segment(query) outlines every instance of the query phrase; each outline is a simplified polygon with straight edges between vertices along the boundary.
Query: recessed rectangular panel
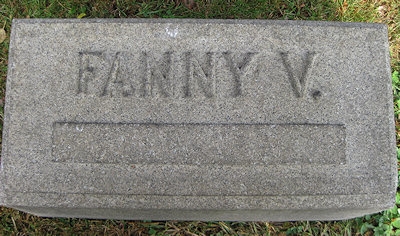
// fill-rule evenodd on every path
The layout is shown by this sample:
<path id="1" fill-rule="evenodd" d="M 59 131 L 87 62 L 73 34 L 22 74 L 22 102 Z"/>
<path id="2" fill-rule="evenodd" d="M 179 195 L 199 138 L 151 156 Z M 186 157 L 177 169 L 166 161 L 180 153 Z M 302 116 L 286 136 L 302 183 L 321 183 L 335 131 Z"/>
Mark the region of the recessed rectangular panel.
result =
<path id="1" fill-rule="evenodd" d="M 282 124 L 233 124 L 149 123 L 133 123 L 129 124 L 115 123 L 72 123 L 56 122 L 53 127 L 53 145 L 52 154 L 55 162 L 91 163 L 166 164 L 193 165 L 236 165 L 240 166 L 261 165 L 309 164 L 313 165 L 326 164 L 344 164 L 346 160 L 345 155 L 345 129 L 343 125 Z"/>

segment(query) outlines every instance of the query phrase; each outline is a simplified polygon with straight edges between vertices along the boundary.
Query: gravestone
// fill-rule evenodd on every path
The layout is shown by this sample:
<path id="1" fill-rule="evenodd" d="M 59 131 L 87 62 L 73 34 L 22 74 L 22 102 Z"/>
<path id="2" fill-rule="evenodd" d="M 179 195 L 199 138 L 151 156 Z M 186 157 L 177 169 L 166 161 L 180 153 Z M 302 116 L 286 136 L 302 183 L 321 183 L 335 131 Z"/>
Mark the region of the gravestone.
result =
<path id="1" fill-rule="evenodd" d="M 397 184 L 396 152 L 387 29 L 384 24 L 292 21 L 161 19 L 16 19 L 12 24 L 2 146 L 0 204 L 42 216 L 124 219 L 171 220 L 235 220 L 246 221 L 327 220 L 351 218 L 391 208 L 394 204 Z"/>

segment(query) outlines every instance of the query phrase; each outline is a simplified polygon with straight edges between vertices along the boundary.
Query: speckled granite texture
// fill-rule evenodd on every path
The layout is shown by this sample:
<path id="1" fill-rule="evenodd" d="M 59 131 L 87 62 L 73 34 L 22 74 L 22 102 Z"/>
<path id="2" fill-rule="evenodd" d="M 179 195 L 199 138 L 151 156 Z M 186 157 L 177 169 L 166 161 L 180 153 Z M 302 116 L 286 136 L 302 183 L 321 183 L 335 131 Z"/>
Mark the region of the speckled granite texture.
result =
<path id="1" fill-rule="evenodd" d="M 387 30 L 384 24 L 286 21 L 163 19 L 15 19 L 12 26 L 5 109 L 0 180 L 0 204 L 42 216 L 166 220 L 237 220 L 244 221 L 329 220 L 350 218 L 391 208 L 394 204 L 397 182 L 395 139 Z"/>

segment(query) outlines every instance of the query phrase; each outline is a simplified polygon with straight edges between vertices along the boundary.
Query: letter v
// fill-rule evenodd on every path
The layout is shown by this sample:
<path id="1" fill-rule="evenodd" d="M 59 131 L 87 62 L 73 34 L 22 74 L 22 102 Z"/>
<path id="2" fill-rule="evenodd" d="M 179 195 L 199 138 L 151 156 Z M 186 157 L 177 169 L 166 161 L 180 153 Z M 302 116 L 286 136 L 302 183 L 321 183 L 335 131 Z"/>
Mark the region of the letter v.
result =
<path id="1" fill-rule="evenodd" d="M 288 53 L 286 52 L 281 52 L 280 54 L 282 58 L 283 64 L 287 72 L 289 79 L 291 85 L 296 97 L 300 98 L 303 97 L 306 89 L 307 83 L 307 77 L 313 65 L 316 53 L 314 52 L 307 52 L 306 54 L 305 61 L 303 64 L 303 68 L 301 69 L 301 73 L 299 76 L 295 76 L 294 73 L 293 69 L 289 62 Z"/>

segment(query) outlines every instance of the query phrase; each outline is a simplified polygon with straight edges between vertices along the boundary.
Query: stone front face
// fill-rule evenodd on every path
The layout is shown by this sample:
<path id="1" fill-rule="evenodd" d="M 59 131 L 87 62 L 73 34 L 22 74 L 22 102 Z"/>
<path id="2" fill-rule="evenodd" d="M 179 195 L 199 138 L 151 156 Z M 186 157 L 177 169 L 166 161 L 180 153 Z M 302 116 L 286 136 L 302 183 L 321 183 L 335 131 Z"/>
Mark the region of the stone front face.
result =
<path id="1" fill-rule="evenodd" d="M 153 20 L 146 19 L 106 20 L 54 20 L 14 20 L 12 28 L 3 133 L 0 198 L 0 204 L 44 216 L 169 220 L 325 220 L 349 218 L 390 208 L 394 205 L 397 183 L 396 154 L 389 58 L 386 26 L 379 24 L 353 23 L 231 20 Z"/>

